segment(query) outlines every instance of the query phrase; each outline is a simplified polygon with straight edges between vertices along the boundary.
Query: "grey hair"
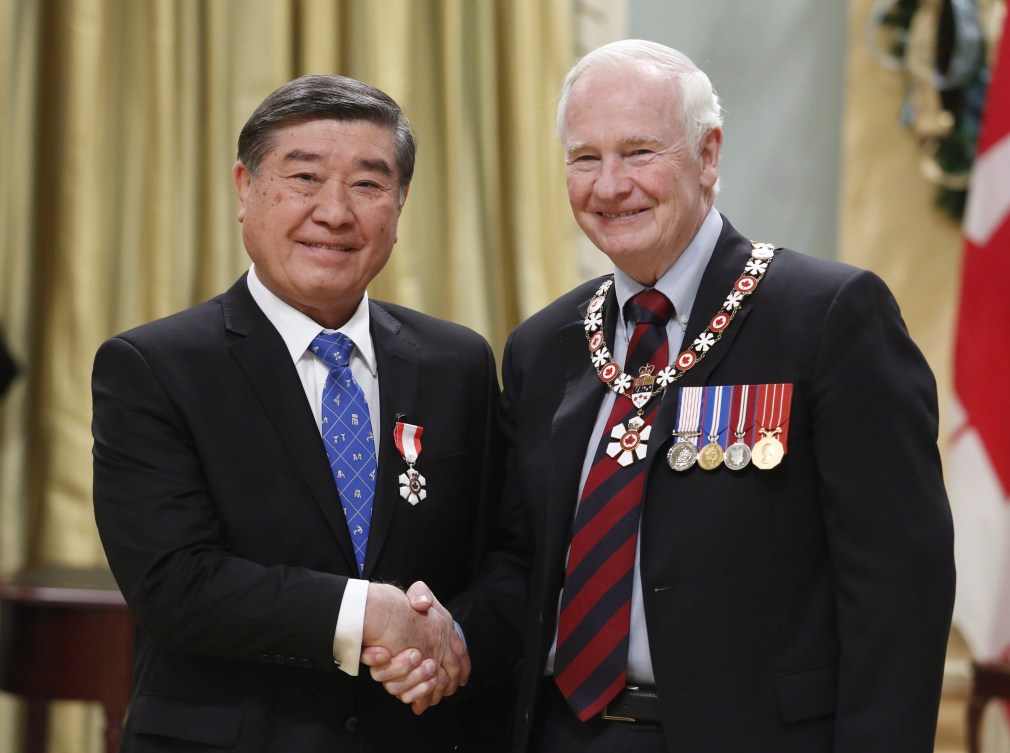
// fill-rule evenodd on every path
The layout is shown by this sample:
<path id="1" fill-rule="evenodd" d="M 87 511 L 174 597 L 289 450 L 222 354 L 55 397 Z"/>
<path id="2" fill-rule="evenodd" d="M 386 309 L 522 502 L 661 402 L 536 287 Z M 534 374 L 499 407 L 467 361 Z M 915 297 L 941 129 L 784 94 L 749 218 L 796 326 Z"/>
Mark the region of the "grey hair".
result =
<path id="1" fill-rule="evenodd" d="M 342 121 L 367 121 L 392 130 L 401 198 L 412 180 L 416 153 L 416 137 L 403 111 L 391 97 L 377 88 L 351 78 L 333 75 L 307 75 L 289 82 L 268 95 L 252 114 L 242 129 L 238 142 L 238 158 L 254 176 L 273 146 L 273 137 L 277 130 L 287 125 L 315 120 L 328 119 Z"/>
<path id="2" fill-rule="evenodd" d="M 651 64 L 669 76 L 675 88 L 681 95 L 680 111 L 681 124 L 689 144 L 694 145 L 695 153 L 700 155 L 705 139 L 711 130 L 721 126 L 723 122 L 722 110 L 719 99 L 707 75 L 684 54 L 676 50 L 651 41 L 630 39 L 615 42 L 596 48 L 578 60 L 567 75 L 562 85 L 557 111 L 557 124 L 558 134 L 563 140 L 565 119 L 568 97 L 573 86 L 582 75 L 591 69 L 631 62 L 642 62 Z"/>

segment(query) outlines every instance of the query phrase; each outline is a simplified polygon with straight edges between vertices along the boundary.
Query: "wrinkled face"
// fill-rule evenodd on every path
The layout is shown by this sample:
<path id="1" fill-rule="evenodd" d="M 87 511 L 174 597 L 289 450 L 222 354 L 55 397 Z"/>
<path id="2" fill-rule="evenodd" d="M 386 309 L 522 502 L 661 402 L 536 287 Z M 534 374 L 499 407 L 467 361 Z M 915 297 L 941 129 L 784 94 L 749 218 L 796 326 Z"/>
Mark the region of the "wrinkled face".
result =
<path id="1" fill-rule="evenodd" d="M 588 237 L 621 269 L 643 284 L 651 285 L 674 263 L 693 237 L 712 205 L 722 134 L 718 128 L 708 133 L 699 156 L 685 138 L 678 111 L 679 97 L 675 84 L 652 66 L 642 63 L 626 63 L 587 70 L 575 83 L 570 92 L 564 118 L 563 148 L 566 154 L 568 195 L 576 220 Z"/>
<path id="2" fill-rule="evenodd" d="M 255 176 L 240 162 L 235 165 L 234 174 L 244 244 L 264 285 L 275 295 L 324 326 L 336 328 L 352 315 L 370 281 L 386 264 L 396 239 L 397 223 L 402 207 L 392 131 L 368 121 L 313 120 L 284 126 L 274 133 L 272 147 Z"/>

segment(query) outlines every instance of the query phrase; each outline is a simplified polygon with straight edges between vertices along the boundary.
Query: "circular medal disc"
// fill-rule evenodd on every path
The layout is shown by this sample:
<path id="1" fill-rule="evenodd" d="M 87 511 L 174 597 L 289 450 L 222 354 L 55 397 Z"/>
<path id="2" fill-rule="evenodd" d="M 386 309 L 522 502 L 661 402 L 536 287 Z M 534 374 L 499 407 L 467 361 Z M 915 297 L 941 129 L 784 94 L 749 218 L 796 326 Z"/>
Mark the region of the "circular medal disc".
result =
<path id="1" fill-rule="evenodd" d="M 621 438 L 620 443 L 623 449 L 627 451 L 632 451 L 637 448 L 640 442 L 640 437 L 639 432 L 633 428 L 625 432 Z"/>
<path id="2" fill-rule="evenodd" d="M 724 463 L 730 469 L 735 471 L 744 469 L 750 463 L 751 457 L 751 450 L 745 443 L 738 441 L 730 445 L 725 452 Z"/>
<path id="3" fill-rule="evenodd" d="M 716 442 L 711 442 L 702 448 L 698 454 L 697 460 L 698 464 L 702 469 L 711 471 L 716 469 L 723 461 L 723 450 Z"/>
<path id="4" fill-rule="evenodd" d="M 763 470 L 768 470 L 773 468 L 779 464 L 783 458 L 784 454 L 784 450 L 780 441 L 773 437 L 765 437 L 758 441 L 755 445 L 752 452 L 752 461 L 754 465 Z"/>
<path id="5" fill-rule="evenodd" d="M 675 471 L 686 471 L 694 465 L 698 457 L 698 452 L 694 444 L 685 440 L 681 440 L 674 444 L 667 453 L 667 461 L 670 468 Z"/>

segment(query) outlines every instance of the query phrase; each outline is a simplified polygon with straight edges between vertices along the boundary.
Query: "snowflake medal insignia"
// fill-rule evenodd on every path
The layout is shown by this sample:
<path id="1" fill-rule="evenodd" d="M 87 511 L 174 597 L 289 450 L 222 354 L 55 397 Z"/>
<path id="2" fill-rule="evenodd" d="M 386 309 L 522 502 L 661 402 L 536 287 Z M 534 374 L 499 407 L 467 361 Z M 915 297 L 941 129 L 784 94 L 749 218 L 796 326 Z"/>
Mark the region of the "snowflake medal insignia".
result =
<path id="1" fill-rule="evenodd" d="M 415 505 L 426 498 L 425 479 L 411 464 L 405 473 L 399 474 L 400 496 L 412 505 Z"/>
<path id="2" fill-rule="evenodd" d="M 421 451 L 421 438 L 424 431 L 423 427 L 398 421 L 394 429 L 394 442 L 398 451 L 407 463 L 408 467 L 406 471 L 398 476 L 400 487 L 400 496 L 413 506 L 426 498 L 426 482 L 424 477 L 415 469 L 414 465 Z"/>
<path id="3" fill-rule="evenodd" d="M 641 410 L 646 405 L 653 395 L 656 382 L 656 378 L 654 374 L 656 368 L 654 364 L 649 363 L 639 368 L 639 376 L 633 380 L 632 388 L 630 398 L 636 409 Z"/>
<path id="4" fill-rule="evenodd" d="M 630 419 L 626 428 L 623 423 L 619 423 L 612 428 L 611 437 L 614 441 L 609 443 L 606 452 L 610 457 L 615 458 L 621 467 L 626 467 L 634 462 L 645 458 L 647 450 L 647 444 L 652 426 L 645 426 L 645 422 L 641 417 L 637 416 Z"/>

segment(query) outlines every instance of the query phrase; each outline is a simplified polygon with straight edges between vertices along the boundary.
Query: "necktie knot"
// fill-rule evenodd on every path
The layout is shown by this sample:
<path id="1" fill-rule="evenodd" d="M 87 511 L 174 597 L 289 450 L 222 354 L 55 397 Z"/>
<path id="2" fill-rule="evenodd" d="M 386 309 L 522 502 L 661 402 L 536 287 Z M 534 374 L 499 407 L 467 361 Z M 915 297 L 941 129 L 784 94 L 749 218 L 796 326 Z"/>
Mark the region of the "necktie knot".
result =
<path id="1" fill-rule="evenodd" d="M 344 368 L 348 366 L 349 360 L 355 346 L 352 340 L 342 333 L 336 332 L 329 333 L 321 332 L 313 339 L 310 349 L 313 353 L 331 368 Z"/>
<path id="2" fill-rule="evenodd" d="M 635 324 L 647 324 L 655 326 L 665 327 L 673 315 L 674 307 L 670 300 L 660 291 L 653 289 L 647 289 L 631 297 L 625 305 L 625 321 Z"/>

